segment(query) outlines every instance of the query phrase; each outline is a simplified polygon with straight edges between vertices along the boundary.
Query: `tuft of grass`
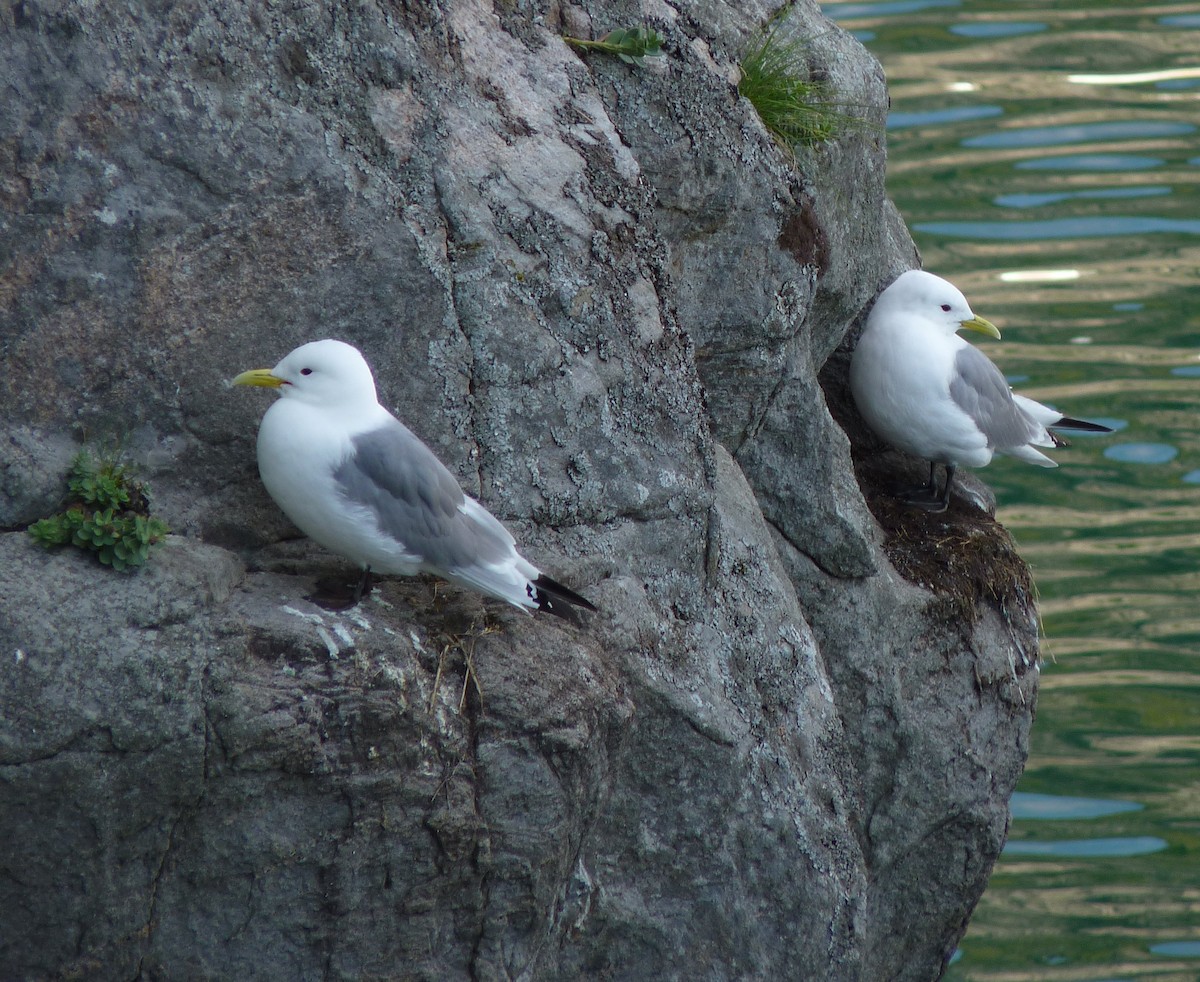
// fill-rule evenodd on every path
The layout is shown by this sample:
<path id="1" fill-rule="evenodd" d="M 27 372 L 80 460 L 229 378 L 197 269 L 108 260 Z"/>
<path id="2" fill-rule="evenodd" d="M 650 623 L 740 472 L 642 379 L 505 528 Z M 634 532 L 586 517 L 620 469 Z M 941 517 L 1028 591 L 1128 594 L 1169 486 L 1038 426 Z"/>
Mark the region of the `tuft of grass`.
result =
<path id="1" fill-rule="evenodd" d="M 162 521 L 149 515 L 148 492 L 144 485 L 132 480 L 125 467 L 112 460 L 96 460 L 82 451 L 73 463 L 68 482 L 70 494 L 66 511 L 34 523 L 28 530 L 35 541 L 48 548 L 70 544 L 95 554 L 100 562 L 119 571 L 127 571 L 142 565 L 148 558 L 150 548 L 167 534 L 168 528 Z"/>
<path id="2" fill-rule="evenodd" d="M 807 59 L 809 40 L 794 33 L 776 21 L 767 26 L 751 43 L 741 62 L 741 79 L 738 84 L 739 93 L 751 102 L 767 129 L 780 144 L 793 153 L 802 148 L 826 141 L 835 136 L 846 117 L 831 100 L 829 87 L 810 78 Z"/>
<path id="3" fill-rule="evenodd" d="M 625 62 L 643 68 L 645 58 L 662 56 L 661 38 L 652 28 L 641 26 L 637 27 L 612 30 L 599 39 L 592 41 L 566 36 L 562 39 L 570 45 L 580 50 L 592 50 L 614 55 Z"/>

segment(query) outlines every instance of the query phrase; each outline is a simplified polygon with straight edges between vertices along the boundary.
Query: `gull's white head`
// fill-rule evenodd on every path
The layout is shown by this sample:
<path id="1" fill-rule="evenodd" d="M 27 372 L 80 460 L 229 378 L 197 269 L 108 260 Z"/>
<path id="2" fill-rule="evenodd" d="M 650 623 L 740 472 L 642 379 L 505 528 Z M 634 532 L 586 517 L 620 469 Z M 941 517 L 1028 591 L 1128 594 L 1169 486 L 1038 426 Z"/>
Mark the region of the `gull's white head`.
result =
<path id="1" fill-rule="evenodd" d="M 870 316 L 872 320 L 917 317 L 943 328 L 948 335 L 962 329 L 975 330 L 998 339 L 1001 334 L 991 322 L 973 313 L 964 295 L 949 282 L 933 274 L 920 270 L 912 270 L 902 274 L 880 294 Z"/>
<path id="2" fill-rule="evenodd" d="M 337 340 L 327 339 L 308 343 L 297 348 L 286 356 L 272 369 L 261 369 L 244 372 L 232 380 L 232 385 L 247 385 L 276 388 L 281 396 L 327 407 L 360 404 L 376 404 L 377 398 L 373 375 L 361 353 L 351 345 Z"/>

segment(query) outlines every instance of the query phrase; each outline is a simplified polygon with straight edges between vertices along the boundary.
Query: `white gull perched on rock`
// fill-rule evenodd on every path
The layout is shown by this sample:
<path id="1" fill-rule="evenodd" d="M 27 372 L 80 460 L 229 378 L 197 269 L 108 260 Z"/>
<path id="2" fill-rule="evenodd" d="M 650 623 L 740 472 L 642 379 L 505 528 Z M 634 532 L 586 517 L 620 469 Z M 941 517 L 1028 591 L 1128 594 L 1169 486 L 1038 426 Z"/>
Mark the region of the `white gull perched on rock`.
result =
<path id="1" fill-rule="evenodd" d="M 530 611 L 540 609 L 564 616 L 571 605 L 595 610 L 587 600 L 542 573 L 518 553 L 513 536 L 488 510 L 463 492 L 451 473 L 421 440 L 378 403 L 372 372 L 358 349 L 338 340 L 321 340 L 297 347 L 273 368 L 243 372 L 231 384 L 274 388 L 281 397 L 265 413 L 258 433 L 257 452 L 260 475 L 270 495 L 300 530 L 328 549 L 356 563 L 364 572 L 354 599 L 359 599 L 372 571 L 406 576 L 426 571 Z"/>
<path id="2" fill-rule="evenodd" d="M 1112 432 L 1108 427 L 1071 418 L 1023 396 L 1013 394 L 1002 373 L 985 355 L 956 334 L 962 327 L 1000 338 L 994 324 L 974 314 L 962 293 L 946 280 L 918 269 L 901 275 L 877 297 L 852 358 L 849 381 L 858 409 L 872 430 L 889 444 L 930 462 L 929 483 L 904 495 L 905 501 L 933 512 L 946 509 L 957 466 L 983 467 L 999 452 L 1043 467 L 1058 465 L 1038 449 L 1065 445 L 1049 428 Z M 935 479 L 936 463 L 946 467 L 946 484 L 939 495 Z"/>

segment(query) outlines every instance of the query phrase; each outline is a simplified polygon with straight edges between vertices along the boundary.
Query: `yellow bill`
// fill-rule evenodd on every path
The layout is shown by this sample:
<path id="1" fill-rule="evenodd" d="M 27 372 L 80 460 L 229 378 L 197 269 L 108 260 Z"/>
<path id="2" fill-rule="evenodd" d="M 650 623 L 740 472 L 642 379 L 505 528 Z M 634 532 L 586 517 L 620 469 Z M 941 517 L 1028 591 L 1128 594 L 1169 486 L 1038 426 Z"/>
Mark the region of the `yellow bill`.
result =
<path id="1" fill-rule="evenodd" d="M 240 385 L 275 388 L 280 387 L 285 381 L 275 376 L 270 369 L 257 369 L 244 372 L 235 377 L 230 384 L 235 386 Z"/>
<path id="2" fill-rule="evenodd" d="M 990 321 L 978 316 L 976 316 L 971 319 L 961 322 L 961 328 L 980 332 L 996 339 L 1000 339 L 1001 335 L 998 329 Z"/>

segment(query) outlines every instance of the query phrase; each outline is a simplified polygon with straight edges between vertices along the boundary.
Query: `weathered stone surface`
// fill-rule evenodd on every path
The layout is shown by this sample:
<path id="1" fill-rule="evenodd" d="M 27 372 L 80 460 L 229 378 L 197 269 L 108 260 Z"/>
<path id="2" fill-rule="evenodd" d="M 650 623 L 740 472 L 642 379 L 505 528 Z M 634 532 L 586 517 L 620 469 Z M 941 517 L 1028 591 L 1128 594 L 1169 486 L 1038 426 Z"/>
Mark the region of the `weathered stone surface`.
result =
<path id="1" fill-rule="evenodd" d="M 703 978 L 932 979 L 953 949 L 1002 843 L 1035 700 L 1036 630 L 1023 567 L 992 520 L 959 505 L 936 531 L 890 509 L 876 491 L 883 459 L 844 406 L 843 339 L 878 288 L 915 255 L 883 188 L 883 79 L 870 56 L 808 6 L 793 15 L 813 38 L 811 67 L 864 113 L 864 124 L 790 162 L 735 90 L 737 55 L 774 9 L 712 1 L 688 7 L 424 5 L 381 9 L 301 0 L 292 4 L 21 4 L 0 13 L 0 448 L 0 832 L 11 847 L 0 861 L 0 974 L 6 978 Z M 581 627 L 524 615 L 427 580 L 390 581 L 357 610 L 333 615 L 306 601 L 316 578 L 348 571 L 289 527 L 257 483 L 252 446 L 263 394 L 229 390 L 224 380 L 325 335 L 355 342 L 374 365 L 383 397 L 518 536 L 532 559 L 601 606 Z M 79 446 L 118 448 L 153 486 L 155 507 L 176 533 L 137 574 L 118 576 L 75 550 L 46 554 L 23 527 L 57 507 L 70 457 Z M 647 17 L 664 38 L 665 61 L 643 69 L 567 47 L 561 33 L 597 34 Z"/>

